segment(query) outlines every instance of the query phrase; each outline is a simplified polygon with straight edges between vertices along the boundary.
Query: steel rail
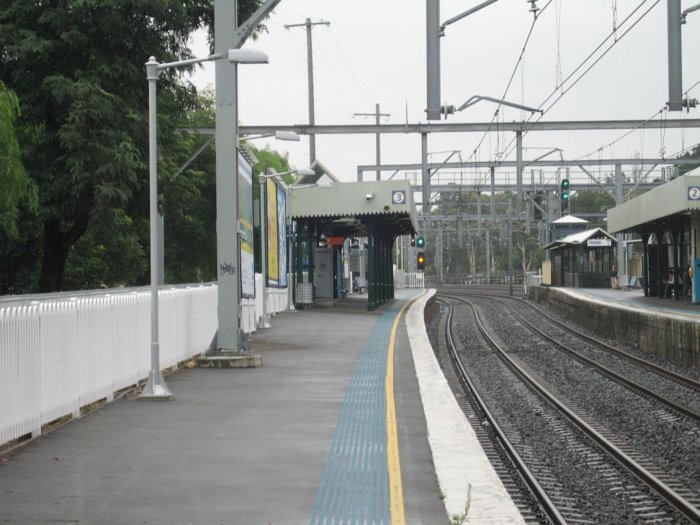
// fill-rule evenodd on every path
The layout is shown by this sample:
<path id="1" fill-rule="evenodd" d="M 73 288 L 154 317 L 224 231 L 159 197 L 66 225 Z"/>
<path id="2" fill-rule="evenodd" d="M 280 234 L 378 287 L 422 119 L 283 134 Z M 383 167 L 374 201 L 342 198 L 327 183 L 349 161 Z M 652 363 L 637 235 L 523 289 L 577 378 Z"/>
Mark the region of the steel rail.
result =
<path id="1" fill-rule="evenodd" d="M 511 370 L 553 405 L 584 433 L 640 480 L 651 488 L 676 509 L 693 522 L 700 523 L 700 509 L 695 507 L 675 491 L 660 480 L 645 468 L 589 425 L 579 417 L 555 396 L 548 391 L 514 361 L 507 353 L 490 335 L 482 320 L 477 307 L 466 299 L 453 297 L 472 308 L 478 329 L 486 341 L 498 354 Z"/>
<path id="2" fill-rule="evenodd" d="M 648 360 L 635 356 L 577 330 L 567 325 L 536 306 L 531 304 L 527 301 L 520 298 L 513 298 L 520 302 L 527 305 L 545 317 L 553 324 L 568 332 L 597 346 L 602 349 L 642 366 L 648 368 L 661 375 L 695 389 L 700 390 L 700 382 L 688 377 L 672 371 Z"/>
<path id="3" fill-rule="evenodd" d="M 458 355 L 452 332 L 453 307 L 448 303 L 442 302 L 448 306 L 448 311 L 445 330 L 447 345 L 451 360 L 464 389 L 470 393 L 478 409 L 486 419 L 496 435 L 499 443 L 516 469 L 517 473 L 528 487 L 535 498 L 544 514 L 555 524 L 566 524 L 565 520 L 538 481 L 519 454 L 515 449 L 479 394 L 467 371 Z"/>
<path id="4" fill-rule="evenodd" d="M 677 403 L 661 395 L 599 363 L 583 355 L 578 351 L 563 343 L 557 341 L 555 337 L 545 333 L 517 312 L 511 309 L 511 313 L 518 318 L 520 322 L 533 332 L 569 354 L 580 362 L 590 367 L 599 371 L 614 380 L 622 383 L 637 391 L 643 395 L 650 397 L 672 409 L 700 422 L 700 413 Z"/>

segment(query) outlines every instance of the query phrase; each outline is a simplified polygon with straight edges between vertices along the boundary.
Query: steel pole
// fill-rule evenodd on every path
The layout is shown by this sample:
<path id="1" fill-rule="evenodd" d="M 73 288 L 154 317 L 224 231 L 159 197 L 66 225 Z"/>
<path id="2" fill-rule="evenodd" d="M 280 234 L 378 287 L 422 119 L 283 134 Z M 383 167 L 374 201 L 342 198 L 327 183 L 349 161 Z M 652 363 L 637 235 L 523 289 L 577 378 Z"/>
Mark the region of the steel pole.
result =
<path id="1" fill-rule="evenodd" d="M 288 257 L 287 261 L 288 267 L 288 278 L 287 282 L 288 290 L 288 310 L 295 310 L 294 303 L 294 292 L 295 286 L 293 283 L 295 276 L 293 265 L 293 244 L 295 240 L 294 224 L 292 216 L 292 187 L 291 184 L 286 187 L 286 196 L 287 194 L 286 210 L 288 223 L 287 240 Z"/>
<path id="2" fill-rule="evenodd" d="M 523 194 L 523 158 L 522 131 L 516 131 L 516 184 L 517 197 L 516 210 L 521 210 L 524 197 Z"/>
<path id="3" fill-rule="evenodd" d="M 312 30 L 311 20 L 307 18 L 305 24 L 307 35 L 307 67 L 308 95 L 309 125 L 314 127 L 315 123 L 315 104 L 313 64 Z M 310 155 L 309 165 L 312 165 L 316 158 L 316 139 L 315 134 L 309 134 L 309 147 Z"/>
<path id="4" fill-rule="evenodd" d="M 146 384 L 141 395 L 144 398 L 153 398 L 168 399 L 172 398 L 172 394 L 167 387 L 160 371 L 159 346 L 158 301 L 159 263 L 158 253 L 159 247 L 157 166 L 157 96 L 158 64 L 154 57 L 150 57 L 146 64 L 149 93 L 149 211 L 150 233 L 150 258 L 151 346 L 151 366 Z"/>
<path id="5" fill-rule="evenodd" d="M 216 86 L 216 127 L 215 131 L 216 153 L 216 212 L 218 292 L 218 318 L 217 351 L 238 353 L 240 349 L 239 335 L 240 325 L 240 296 L 239 283 L 240 279 L 238 229 L 238 190 L 237 186 L 238 172 L 237 65 L 224 60 L 220 60 L 215 62 Z M 215 52 L 224 53 L 233 45 L 233 34 L 236 28 L 237 0 L 215 0 Z"/>
<path id="6" fill-rule="evenodd" d="M 426 69 L 427 91 L 427 106 L 426 111 L 428 120 L 441 120 L 441 107 L 440 40 L 441 31 L 440 24 L 440 0 L 426 0 Z"/>
<path id="7" fill-rule="evenodd" d="M 376 144 L 376 159 L 377 165 L 381 165 L 381 135 L 378 131 L 375 138 Z M 380 124 L 380 106 L 377 102 L 376 107 L 376 124 L 378 128 Z M 379 181 L 381 180 L 381 170 L 377 168 L 376 175 L 376 180 Z"/>
<path id="8" fill-rule="evenodd" d="M 267 316 L 266 301 L 267 261 L 267 229 L 265 209 L 267 201 L 266 197 L 267 193 L 265 188 L 266 180 L 262 175 L 259 176 L 260 196 L 260 204 L 261 252 L 261 262 L 262 284 L 261 296 L 262 308 L 262 316 L 257 328 L 271 328 L 269 317 Z"/>
<path id="9" fill-rule="evenodd" d="M 669 111 L 681 111 L 683 108 L 682 91 L 682 45 L 681 22 L 681 4 L 680 0 L 667 0 L 668 48 L 668 76 L 669 98 L 667 105 Z"/>

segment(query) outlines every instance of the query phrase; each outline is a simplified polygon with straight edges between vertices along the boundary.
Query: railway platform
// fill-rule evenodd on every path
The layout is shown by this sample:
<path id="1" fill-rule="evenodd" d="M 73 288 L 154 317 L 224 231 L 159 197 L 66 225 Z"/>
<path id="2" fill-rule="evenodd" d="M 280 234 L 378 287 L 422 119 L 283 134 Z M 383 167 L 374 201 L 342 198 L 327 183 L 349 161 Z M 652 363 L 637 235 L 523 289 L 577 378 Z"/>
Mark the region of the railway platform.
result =
<path id="1" fill-rule="evenodd" d="M 651 297 L 645 297 L 642 289 L 633 289 L 629 290 L 606 288 L 559 288 L 569 294 L 579 296 L 585 299 L 603 301 L 652 313 L 661 313 L 679 315 L 700 321 L 700 304 L 694 304 L 688 299 L 671 297 L 667 298 Z"/>
<path id="2" fill-rule="evenodd" d="M 470 523 L 523 523 L 520 516 L 480 448 L 473 432 L 450 392 L 432 352 L 423 323 L 423 309 L 430 292 L 400 291 L 396 300 L 368 313 L 365 296 L 350 296 L 331 307 L 284 313 L 274 318 L 272 328 L 253 334 L 252 347 L 263 357 L 263 366 L 256 369 L 181 369 L 166 377 L 174 401 L 142 401 L 135 391 L 59 429 L 0 456 L 0 522 L 5 523 L 211 523 L 276 525 L 336 523 L 446 524 L 461 514 Z"/>
<path id="3" fill-rule="evenodd" d="M 647 354 L 654 355 L 685 367 L 700 369 L 700 306 L 687 299 L 645 297 L 641 289 L 626 290 L 586 288 L 537 287 L 530 287 L 528 295 L 537 302 L 543 302 L 560 311 L 563 315 L 601 335 L 626 344 Z"/>

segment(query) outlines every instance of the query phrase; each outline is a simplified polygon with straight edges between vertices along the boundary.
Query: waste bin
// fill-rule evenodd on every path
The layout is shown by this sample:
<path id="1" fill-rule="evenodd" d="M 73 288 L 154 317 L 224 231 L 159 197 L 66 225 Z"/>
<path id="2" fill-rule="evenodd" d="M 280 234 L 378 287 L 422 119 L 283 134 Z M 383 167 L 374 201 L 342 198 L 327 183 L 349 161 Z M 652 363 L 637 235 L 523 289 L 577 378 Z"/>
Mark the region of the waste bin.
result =
<path id="1" fill-rule="evenodd" d="M 313 301 L 313 287 L 312 283 L 297 283 L 296 294 L 296 303 L 302 307 L 306 305 L 312 305 Z"/>

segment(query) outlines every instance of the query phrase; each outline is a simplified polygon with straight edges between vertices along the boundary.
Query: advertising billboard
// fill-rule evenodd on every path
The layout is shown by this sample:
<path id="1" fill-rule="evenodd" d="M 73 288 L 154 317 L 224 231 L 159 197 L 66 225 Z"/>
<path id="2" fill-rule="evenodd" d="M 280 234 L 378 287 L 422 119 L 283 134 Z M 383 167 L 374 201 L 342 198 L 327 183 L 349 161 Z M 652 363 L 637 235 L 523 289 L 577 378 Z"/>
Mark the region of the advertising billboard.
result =
<path id="1" fill-rule="evenodd" d="M 253 185 L 252 168 L 242 155 L 239 155 L 239 173 L 238 188 L 240 240 L 240 288 L 242 297 L 255 297 L 254 242 L 253 229 L 254 220 L 253 199 Z"/>
<path id="2" fill-rule="evenodd" d="M 287 246 L 286 203 L 286 194 L 283 188 L 278 186 L 277 191 L 277 209 L 278 233 L 279 287 L 287 287 L 287 280 L 288 266 L 287 255 L 288 251 Z"/>
<path id="3" fill-rule="evenodd" d="M 271 178 L 266 179 L 266 216 L 267 220 L 266 224 L 267 250 L 267 281 L 269 286 L 279 286 L 279 278 L 278 227 L 277 186 Z"/>

